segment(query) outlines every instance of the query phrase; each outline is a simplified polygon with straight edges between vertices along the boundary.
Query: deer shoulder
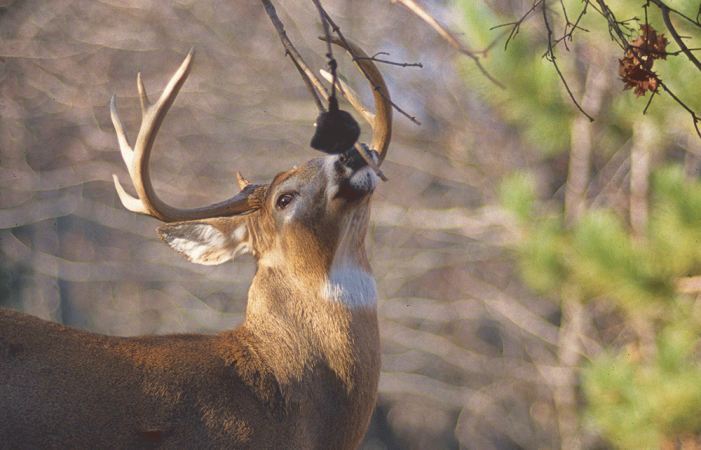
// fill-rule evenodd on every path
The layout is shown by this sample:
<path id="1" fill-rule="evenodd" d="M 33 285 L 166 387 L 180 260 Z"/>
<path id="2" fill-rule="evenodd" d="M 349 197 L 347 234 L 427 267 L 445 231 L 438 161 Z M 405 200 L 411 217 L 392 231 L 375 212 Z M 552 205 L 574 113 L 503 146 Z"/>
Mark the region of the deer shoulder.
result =
<path id="1" fill-rule="evenodd" d="M 111 110 L 119 145 L 137 195 L 132 198 L 115 178 L 115 185 L 125 207 L 165 222 L 157 231 L 164 242 L 193 263 L 210 265 L 223 263 L 244 253 L 254 256 L 258 268 L 250 286 L 245 321 L 235 329 L 215 335 L 191 334 L 127 337 L 104 336 L 53 323 L 7 309 L 0 310 L 0 447 L 13 449 L 52 448 L 95 449 L 191 448 L 262 449 L 355 449 L 360 443 L 375 405 L 380 366 L 376 287 L 364 245 L 377 177 L 357 150 L 316 158 L 278 175 L 268 184 L 255 185 L 238 176 L 241 192 L 229 200 L 195 209 L 180 209 L 164 203 L 154 192 L 149 173 L 149 159 L 156 133 L 190 70 L 193 56 L 190 52 L 156 103 L 150 104 L 139 76 L 143 122 L 133 147 L 129 142 L 112 97 Z M 386 86 L 374 64 L 367 59 L 358 60 L 371 75 L 376 106 L 370 155 L 376 165 L 383 161 L 389 142 L 391 119 Z"/>

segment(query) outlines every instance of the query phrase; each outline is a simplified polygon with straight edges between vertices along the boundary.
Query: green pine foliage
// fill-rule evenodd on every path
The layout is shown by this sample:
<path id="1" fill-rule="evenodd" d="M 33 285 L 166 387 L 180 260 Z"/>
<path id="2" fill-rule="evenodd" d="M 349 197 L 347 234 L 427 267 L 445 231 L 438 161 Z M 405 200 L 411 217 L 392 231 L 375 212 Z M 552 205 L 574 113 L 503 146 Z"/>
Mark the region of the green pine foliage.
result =
<path id="1" fill-rule="evenodd" d="M 665 325 L 661 330 L 655 343 L 656 357 L 651 360 L 641 360 L 633 351 L 610 352 L 592 362 L 582 373 L 584 393 L 588 401 L 588 420 L 611 442 L 620 448 L 634 450 L 659 449 L 664 441 L 672 441 L 678 436 L 698 435 L 701 431 L 701 366 L 696 355 L 699 338 L 698 331 L 700 323 L 696 320 L 682 320 L 678 323 Z"/>
<path id="2" fill-rule="evenodd" d="M 689 276 L 701 273 L 701 226 L 701 192 L 697 183 L 689 183 L 684 178 L 681 168 L 672 167 L 658 172 L 653 180 L 657 197 L 656 208 L 656 214 L 651 217 L 650 233 L 662 253 L 675 256 L 666 261 L 666 270 L 677 276 Z"/>
<path id="3" fill-rule="evenodd" d="M 641 349 L 635 339 L 623 345 L 613 345 L 587 363 L 581 372 L 582 388 L 587 403 L 586 420 L 613 444 L 622 449 L 658 449 L 663 442 L 679 436 L 701 434 L 701 361 L 698 353 L 701 334 L 701 308 L 694 297 L 674 292 L 678 278 L 701 273 L 701 181 L 687 181 L 680 166 L 668 166 L 654 174 L 652 186 L 651 218 L 646 236 L 633 238 L 622 219 L 607 211 L 592 211 L 572 228 L 565 228 L 561 217 L 538 219 L 516 212 L 528 236 L 521 249 L 522 277 L 535 289 L 554 298 L 564 298 L 567 290 L 576 289 L 584 302 L 603 297 L 618 309 L 626 319 L 647 323 L 655 333 L 650 348 Z M 520 174 L 504 182 L 503 189 L 522 189 L 528 192 L 503 194 L 504 206 L 512 210 L 509 199 L 533 197 L 532 184 L 521 182 L 529 176 Z"/>
<path id="4" fill-rule="evenodd" d="M 542 151 L 544 155 L 557 155 L 570 149 L 570 127 L 573 118 L 581 116 L 552 62 L 546 56 L 548 40 L 541 7 L 535 9 L 520 25 L 506 45 L 515 24 L 532 6 L 532 2 L 477 2 L 469 0 L 455 0 L 456 7 L 460 8 L 462 21 L 460 39 L 479 55 L 484 68 L 505 87 L 500 87 L 487 79 L 470 59 L 461 58 L 464 77 L 471 90 L 497 113 L 505 122 L 514 126 L 522 139 Z M 640 120 L 650 94 L 638 99 L 631 91 L 623 91 L 624 85 L 619 76 L 617 60 L 624 57 L 624 51 L 610 39 L 608 24 L 592 6 L 588 7 L 571 39 L 561 39 L 565 24 L 563 11 L 567 11 L 568 20 L 575 21 L 585 4 L 580 0 L 563 0 L 549 4 L 548 16 L 553 42 L 559 40 L 554 49 L 555 58 L 563 77 L 576 100 L 581 103 L 590 66 L 604 72 L 611 94 L 606 92 L 606 108 L 588 113 L 595 114 L 597 126 L 601 127 L 601 150 L 619 149 L 630 138 L 633 125 Z M 697 89 L 700 75 L 684 56 L 670 56 L 657 62 L 653 69 L 677 97 L 698 114 L 701 109 L 701 90 Z M 681 107 L 668 95 L 662 93 L 656 96 L 644 115 L 652 125 L 670 135 L 695 135 L 693 121 L 687 111 Z M 631 40 L 638 36 L 640 24 L 644 22 L 646 14 L 638 0 L 619 0 L 609 4 L 619 21 L 626 21 Z M 647 17 L 650 23 L 671 41 L 658 8 L 648 8 Z M 685 1 L 673 6 L 688 17 L 697 17 L 698 3 Z M 698 36 L 695 26 L 683 20 L 675 22 L 681 35 Z"/>
<path id="5" fill-rule="evenodd" d="M 573 101 L 583 102 L 588 95 L 601 101 L 588 104 L 597 120 L 591 125 L 592 153 L 590 159 L 600 172 L 616 152 L 629 152 L 633 127 L 658 141 L 650 146 L 652 163 L 664 166 L 652 178 L 648 228 L 644 235 L 633 237 L 623 211 L 592 210 L 571 227 L 566 226 L 562 214 L 550 211 L 563 201 L 561 197 L 537 202 L 535 176 L 521 172 L 503 181 L 499 199 L 523 225 L 524 241 L 519 248 L 521 276 L 533 289 L 550 298 L 607 301 L 628 325 L 630 336 L 616 339 L 584 365 L 581 375 L 587 422 L 614 446 L 624 449 L 657 449 L 684 436 L 701 436 L 701 361 L 698 354 L 701 317 L 693 297 L 676 292 L 679 278 L 701 275 L 701 183 L 686 181 L 682 168 L 665 165 L 667 149 L 696 133 L 689 113 L 662 90 L 646 108 L 651 93 L 639 98 L 625 88 L 618 71 L 618 60 L 625 56 L 620 46 L 611 39 L 609 25 L 594 3 L 571 0 L 546 3 L 545 17 L 539 3 L 526 20 L 520 20 L 535 3 L 456 1 L 462 13 L 461 40 L 478 53 L 483 67 L 506 88 L 489 81 L 470 59 L 463 58 L 463 73 L 470 90 L 518 134 L 520 140 L 541 152 L 544 161 L 572 151 L 573 119 L 582 117 Z M 701 111 L 699 74 L 684 56 L 670 55 L 655 62 L 654 70 L 669 89 L 693 111 Z M 649 3 L 646 11 L 638 0 L 607 2 L 631 40 L 638 37 L 640 25 L 647 21 L 673 44 L 667 51 L 677 51 L 658 8 Z M 674 18 L 677 27 L 691 47 L 698 35 L 696 24 Z M 552 30 L 556 62 L 575 99 L 570 96 L 548 54 L 548 32 L 544 17 Z M 698 2 L 679 2 L 673 6 L 688 17 L 697 17 Z M 560 39 L 576 19 L 578 26 L 570 38 Z M 588 5 L 587 13 L 579 17 L 584 5 Z"/>

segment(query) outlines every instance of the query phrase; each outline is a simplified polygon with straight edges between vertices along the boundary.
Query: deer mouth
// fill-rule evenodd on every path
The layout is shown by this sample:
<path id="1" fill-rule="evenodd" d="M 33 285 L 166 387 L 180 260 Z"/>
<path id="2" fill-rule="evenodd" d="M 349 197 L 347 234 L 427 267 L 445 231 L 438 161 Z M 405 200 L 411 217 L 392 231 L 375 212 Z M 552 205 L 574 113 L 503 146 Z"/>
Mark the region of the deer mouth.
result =
<path id="1" fill-rule="evenodd" d="M 356 148 L 354 148 L 339 156 L 335 163 L 335 167 L 338 175 L 338 190 L 333 198 L 338 198 L 346 200 L 348 202 L 356 202 L 372 194 L 377 184 L 377 176 Z M 379 161 L 379 157 L 377 152 L 373 150 L 368 150 L 368 152 L 375 162 Z"/>
<path id="2" fill-rule="evenodd" d="M 340 162 L 347 167 L 352 170 L 358 170 L 364 168 L 369 164 L 367 162 L 356 148 L 352 146 L 352 148 L 344 153 L 340 157 Z M 366 151 L 377 165 L 379 162 L 379 157 L 378 153 L 374 150 L 369 150 L 365 144 L 359 144 L 363 145 Z"/>

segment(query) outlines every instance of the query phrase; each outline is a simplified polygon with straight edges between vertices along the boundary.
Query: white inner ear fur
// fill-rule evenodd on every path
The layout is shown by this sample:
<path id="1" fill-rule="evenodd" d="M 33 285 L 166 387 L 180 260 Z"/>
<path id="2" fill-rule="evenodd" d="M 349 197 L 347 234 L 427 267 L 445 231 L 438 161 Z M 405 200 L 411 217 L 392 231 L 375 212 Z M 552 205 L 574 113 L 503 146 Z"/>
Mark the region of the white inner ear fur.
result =
<path id="1" fill-rule="evenodd" d="M 217 227 L 207 222 L 186 222 L 177 224 L 161 226 L 159 233 L 166 243 L 186 258 L 195 263 L 206 265 L 217 265 L 232 259 L 238 255 L 251 252 L 251 248 L 247 238 L 248 234 L 245 225 L 241 224 L 228 235 Z"/>

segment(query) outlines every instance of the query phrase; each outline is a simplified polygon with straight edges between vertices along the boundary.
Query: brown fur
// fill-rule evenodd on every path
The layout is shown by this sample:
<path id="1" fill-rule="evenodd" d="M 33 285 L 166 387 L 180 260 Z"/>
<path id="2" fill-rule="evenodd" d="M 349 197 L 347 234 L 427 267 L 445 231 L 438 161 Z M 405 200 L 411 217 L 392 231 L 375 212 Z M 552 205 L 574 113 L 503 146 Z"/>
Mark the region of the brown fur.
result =
<path id="1" fill-rule="evenodd" d="M 338 254 L 369 273 L 363 242 L 367 231 L 369 193 L 357 201 L 329 200 L 324 196 L 329 185 L 339 182 L 324 172 L 323 160 L 314 160 L 278 178 L 268 188 L 266 200 L 260 209 L 247 215 L 172 224 L 160 229 L 164 239 L 191 260 L 199 255 L 203 263 L 216 263 L 237 248 L 248 249 L 260 262 L 251 286 L 246 319 L 237 329 L 216 335 L 185 334 L 164 336 L 108 337 L 56 324 L 0 307 L 0 449 L 355 449 L 360 444 L 374 406 L 380 367 L 378 327 L 375 306 L 352 307 L 323 298 L 320 290 Z M 277 190 L 300 187 L 300 210 L 291 221 L 274 209 Z M 213 236 L 220 247 L 196 254 L 188 244 L 179 244 L 173 239 L 193 239 L 208 245 Z"/>

